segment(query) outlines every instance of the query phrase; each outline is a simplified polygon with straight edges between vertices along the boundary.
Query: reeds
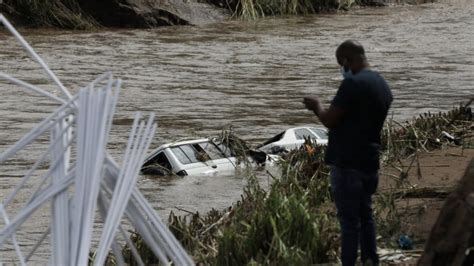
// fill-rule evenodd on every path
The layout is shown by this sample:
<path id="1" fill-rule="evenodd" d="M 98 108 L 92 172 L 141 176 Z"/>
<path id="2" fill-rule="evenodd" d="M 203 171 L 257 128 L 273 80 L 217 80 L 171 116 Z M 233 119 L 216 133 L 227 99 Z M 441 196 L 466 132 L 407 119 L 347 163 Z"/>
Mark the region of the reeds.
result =
<path id="1" fill-rule="evenodd" d="M 234 11 L 234 17 L 242 19 L 251 20 L 266 16 L 285 15 L 300 15 L 316 13 L 322 10 L 338 9 L 339 5 L 339 2 L 334 0 L 238 0 Z M 355 0 L 344 0 L 340 3 L 351 2 L 351 3 Z M 346 7 L 346 4 L 341 5 Z"/>
<path id="2" fill-rule="evenodd" d="M 98 27 L 99 23 L 95 21 L 92 17 L 84 13 L 81 9 L 77 0 L 4 0 L 0 7 L 2 9 L 14 17 L 18 17 L 22 21 L 27 24 L 34 26 L 42 26 L 75 29 L 89 29 Z"/>
<path id="3" fill-rule="evenodd" d="M 362 0 L 339 0 L 338 3 L 338 9 L 347 10 L 351 8 L 355 5 L 357 5 L 364 1 Z"/>
<path id="4" fill-rule="evenodd" d="M 89 29 L 101 26 L 92 16 L 81 9 L 80 1 L 76 0 L 5 0 L 0 5 L 0 11 L 4 12 L 23 21 L 23 22 L 33 26 L 43 26 L 76 29 Z M 252 20 L 267 16 L 284 15 L 301 15 L 317 13 L 324 10 L 329 10 L 348 9 L 357 4 L 357 0 L 237 0 L 232 4 L 227 6 L 233 14 L 233 17 L 246 20 Z"/>
<path id="5" fill-rule="evenodd" d="M 238 0 L 232 16 L 246 20 L 254 20 L 265 16 L 288 15 L 302 15 L 318 13 L 322 11 L 337 10 L 347 10 L 360 3 L 356 0 Z"/>

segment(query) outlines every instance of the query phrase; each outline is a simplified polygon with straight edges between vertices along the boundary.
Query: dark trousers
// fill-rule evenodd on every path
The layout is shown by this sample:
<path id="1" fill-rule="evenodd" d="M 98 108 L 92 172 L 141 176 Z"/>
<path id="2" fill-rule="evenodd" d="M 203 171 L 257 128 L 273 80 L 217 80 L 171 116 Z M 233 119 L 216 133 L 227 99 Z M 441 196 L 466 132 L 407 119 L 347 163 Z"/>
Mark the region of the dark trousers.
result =
<path id="1" fill-rule="evenodd" d="M 361 258 L 363 263 L 372 262 L 372 265 L 378 265 L 379 260 L 376 251 L 376 239 L 375 226 L 373 218 L 371 196 L 376 190 L 378 183 L 378 175 L 376 170 L 373 174 L 369 174 L 353 169 L 345 169 L 333 166 L 331 169 L 331 187 L 338 214 L 342 234 L 341 253 L 341 258 L 343 266 L 350 266 L 355 265 L 359 243 L 361 250 Z"/>

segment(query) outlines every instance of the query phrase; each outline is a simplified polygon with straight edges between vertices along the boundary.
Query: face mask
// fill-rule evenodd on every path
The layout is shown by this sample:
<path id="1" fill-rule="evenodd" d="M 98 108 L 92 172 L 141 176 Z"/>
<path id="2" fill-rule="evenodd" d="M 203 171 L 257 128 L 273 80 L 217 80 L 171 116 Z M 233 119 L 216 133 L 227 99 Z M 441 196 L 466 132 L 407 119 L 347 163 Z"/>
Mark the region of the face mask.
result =
<path id="1" fill-rule="evenodd" d="M 341 67 L 340 71 L 342 76 L 343 76 L 344 79 L 349 78 L 353 76 L 353 74 L 351 70 L 351 69 L 348 68 L 347 72 L 344 67 Z"/>

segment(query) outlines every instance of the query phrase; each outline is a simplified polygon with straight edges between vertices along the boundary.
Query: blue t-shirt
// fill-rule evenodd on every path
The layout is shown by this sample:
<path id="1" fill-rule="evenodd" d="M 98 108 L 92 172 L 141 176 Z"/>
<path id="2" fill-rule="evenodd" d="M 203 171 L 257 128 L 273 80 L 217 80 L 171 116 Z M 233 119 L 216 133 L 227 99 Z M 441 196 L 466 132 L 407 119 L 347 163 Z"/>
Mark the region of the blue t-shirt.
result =
<path id="1" fill-rule="evenodd" d="M 373 172 L 379 169 L 379 159 L 381 139 L 381 131 L 391 103 L 393 99 L 392 93 L 385 80 L 378 73 L 368 69 L 364 69 L 352 77 L 343 80 L 331 105 L 339 107 L 345 111 L 342 121 L 335 127 L 329 130 L 329 136 L 328 145 L 326 153 L 326 164 L 333 165 L 343 168 L 350 168 L 360 170 L 366 172 Z"/>

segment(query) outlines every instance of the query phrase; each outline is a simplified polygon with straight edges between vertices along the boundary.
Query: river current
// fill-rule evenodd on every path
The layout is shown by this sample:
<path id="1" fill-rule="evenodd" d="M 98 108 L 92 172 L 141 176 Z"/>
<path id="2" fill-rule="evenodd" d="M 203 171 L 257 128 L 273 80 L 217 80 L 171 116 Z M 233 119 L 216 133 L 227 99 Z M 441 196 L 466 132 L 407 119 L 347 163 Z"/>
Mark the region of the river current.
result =
<path id="1" fill-rule="evenodd" d="M 156 112 L 159 128 L 151 147 L 182 138 L 216 136 L 224 128 L 231 126 L 238 135 L 254 144 L 272 136 L 289 127 L 318 122 L 312 113 L 305 110 L 301 102 L 304 95 L 319 95 L 327 104 L 334 95 L 341 78 L 334 54 L 337 45 L 345 39 L 358 39 L 365 47 L 371 66 L 385 77 L 392 89 L 395 98 L 390 115 L 399 120 L 405 120 L 425 111 L 437 112 L 447 110 L 474 96 L 474 6 L 471 0 L 453 0 L 415 6 L 400 6 L 360 9 L 344 13 L 285 18 L 269 18 L 251 22 L 231 21 L 198 27 L 182 26 L 143 30 L 102 30 L 91 32 L 78 32 L 37 29 L 19 29 L 25 38 L 71 91 L 75 92 L 102 73 L 109 71 L 124 81 L 108 149 L 119 162 L 124 151 L 134 112 Z M 182 209 L 205 212 L 212 208 L 223 209 L 238 200 L 246 181 L 241 176 L 193 177 L 160 179 L 142 176 L 139 181 L 139 187 L 165 220 L 170 210 Z M 55 103 L 0 80 L 0 150 L 5 150 L 57 107 Z M 0 71 L 22 79 L 60 95 L 44 73 L 6 32 L 0 31 Z M 0 198 L 4 198 L 45 148 L 49 136 L 45 136 L 41 140 L 32 144 L 24 151 L 0 166 Z M 18 236 L 23 249 L 28 251 L 48 225 L 49 209 L 43 208 L 23 227 Z M 24 193 L 7 210 L 11 217 L 18 211 L 34 186 L 30 183 Z M 40 263 L 48 262 L 44 255 L 49 251 L 46 244 L 31 260 Z M 7 262 L 12 254 L 12 245 L 6 245 L 0 252 L 0 261 Z"/>

